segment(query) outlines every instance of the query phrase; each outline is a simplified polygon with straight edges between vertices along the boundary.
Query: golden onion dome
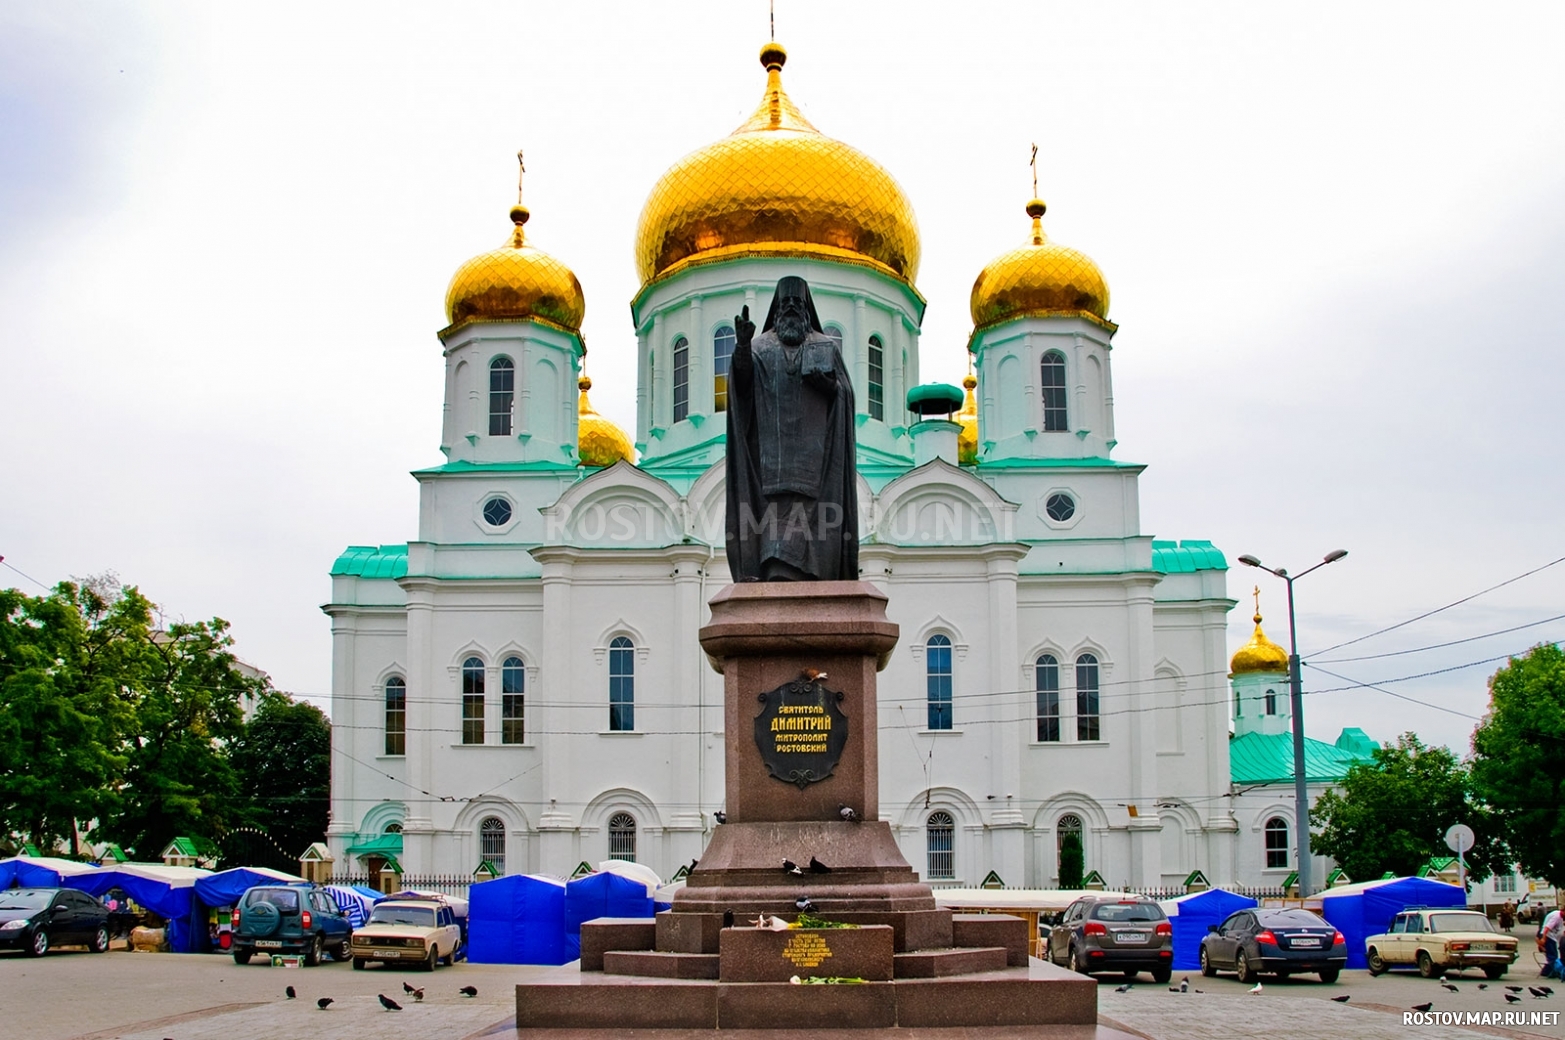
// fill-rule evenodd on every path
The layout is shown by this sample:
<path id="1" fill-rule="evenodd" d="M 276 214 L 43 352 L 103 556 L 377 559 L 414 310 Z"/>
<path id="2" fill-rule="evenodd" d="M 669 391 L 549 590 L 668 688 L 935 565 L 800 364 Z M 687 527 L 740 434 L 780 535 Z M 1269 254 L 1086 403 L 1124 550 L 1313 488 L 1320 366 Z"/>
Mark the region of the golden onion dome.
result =
<path id="1" fill-rule="evenodd" d="M 634 463 L 634 451 L 632 441 L 621 428 L 595 411 L 590 404 L 587 393 L 592 384 L 591 379 L 583 374 L 578 381 L 579 392 L 578 413 L 578 454 L 582 466 L 607 467 L 621 460 Z"/>
<path id="2" fill-rule="evenodd" d="M 970 313 L 976 328 L 981 329 L 1014 318 L 1037 315 L 1087 315 L 1106 323 L 1110 299 L 1108 287 L 1098 266 L 1082 252 L 1049 241 L 1040 224 L 1046 209 L 1044 201 L 1034 198 L 1025 208 L 1033 222 L 1031 242 L 1001 255 L 985 267 L 976 278 L 970 297 Z"/>
<path id="3" fill-rule="evenodd" d="M 1234 654 L 1231 660 L 1231 675 L 1267 672 L 1265 673 L 1287 672 L 1289 667 L 1289 655 L 1286 650 L 1268 639 L 1261 626 L 1262 617 L 1258 610 L 1254 616 L 1255 629 L 1251 639 Z"/>
<path id="4" fill-rule="evenodd" d="M 977 383 L 975 376 L 970 373 L 961 381 L 965 391 L 964 407 L 956 414 L 956 421 L 962 426 L 958 436 L 958 461 L 964 465 L 973 465 L 977 463 L 978 443 L 978 418 L 977 407 L 974 393 Z"/>
<path id="5" fill-rule="evenodd" d="M 773 42 L 760 51 L 767 74 L 767 89 L 755 113 L 729 136 L 687 155 L 663 174 L 650 193 L 639 220 L 635 250 L 638 273 L 644 287 L 658 278 L 700 263 L 751 255 L 807 256 L 863 265 L 911 283 L 917 274 L 920 246 L 914 211 L 902 189 L 886 170 L 855 148 L 821 134 L 802 114 L 781 87 L 780 74 L 787 52 Z"/>
<path id="6" fill-rule="evenodd" d="M 455 272 L 445 299 L 448 320 L 452 328 L 474 321 L 535 320 L 578 334 L 586 311 L 583 292 L 577 277 L 563 262 L 525 243 L 523 227 L 531 214 L 519 204 L 510 210 L 514 228 L 506 244 L 468 260 Z"/>

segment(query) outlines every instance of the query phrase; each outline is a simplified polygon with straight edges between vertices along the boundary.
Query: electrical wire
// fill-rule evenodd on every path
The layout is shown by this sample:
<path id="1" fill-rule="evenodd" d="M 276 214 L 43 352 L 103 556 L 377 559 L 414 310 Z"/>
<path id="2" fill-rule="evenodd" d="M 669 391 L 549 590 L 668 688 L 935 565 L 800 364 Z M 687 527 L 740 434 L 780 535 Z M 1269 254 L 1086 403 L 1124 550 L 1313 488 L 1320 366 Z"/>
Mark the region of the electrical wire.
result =
<path id="1" fill-rule="evenodd" d="M 1323 662 L 1315 661 L 1309 663 L 1316 664 L 1337 664 L 1380 659 L 1417 653 L 1454 646 L 1540 626 L 1554 621 L 1565 620 L 1565 613 L 1540 620 L 1483 634 L 1426 646 L 1386 653 L 1345 658 L 1329 659 Z"/>

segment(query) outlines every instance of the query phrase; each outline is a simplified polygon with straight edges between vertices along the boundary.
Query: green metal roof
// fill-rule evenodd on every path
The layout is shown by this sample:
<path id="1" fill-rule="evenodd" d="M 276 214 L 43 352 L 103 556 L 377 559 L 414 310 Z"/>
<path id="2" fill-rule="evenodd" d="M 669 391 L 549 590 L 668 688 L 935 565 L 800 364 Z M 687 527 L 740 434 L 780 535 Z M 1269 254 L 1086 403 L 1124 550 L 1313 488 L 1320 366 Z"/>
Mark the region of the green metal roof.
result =
<path id="1" fill-rule="evenodd" d="M 1379 745 L 1368 736 L 1360 727 L 1349 727 L 1344 729 L 1335 742 L 1335 746 L 1342 750 L 1359 756 L 1367 760 L 1379 749 Z"/>
<path id="2" fill-rule="evenodd" d="M 403 852 L 403 836 L 398 832 L 378 835 L 371 839 L 351 846 L 346 850 L 349 855 L 357 856 L 376 855 L 389 857 Z"/>
<path id="3" fill-rule="evenodd" d="M 1073 468 L 1143 469 L 1145 464 L 1122 462 L 1103 457 L 1049 459 L 1045 458 L 1023 458 L 1009 457 L 990 460 L 980 457 L 979 464 L 983 469 Z"/>
<path id="4" fill-rule="evenodd" d="M 331 576 L 352 576 L 370 579 L 394 579 L 406 576 L 408 545 L 402 544 L 375 546 L 350 546 L 337 558 L 330 571 Z"/>
<path id="5" fill-rule="evenodd" d="M 1191 573 L 1203 570 L 1227 571 L 1228 567 L 1225 557 L 1209 540 L 1186 539 L 1181 541 L 1167 541 L 1153 540 L 1152 545 L 1152 569 L 1165 573 Z"/>
<path id="6" fill-rule="evenodd" d="M 216 851 L 210 842 L 200 839 L 183 836 L 174 837 L 165 851 L 165 856 L 168 849 L 173 849 L 176 854 L 183 857 L 198 858 L 203 858 Z"/>
<path id="7" fill-rule="evenodd" d="M 925 416 L 950 414 L 961 410 L 965 396 L 961 389 L 950 384 L 940 383 L 930 383 L 913 387 L 906 394 L 908 410 Z"/>
<path id="8" fill-rule="evenodd" d="M 1293 749 L 1291 733 L 1272 734 L 1248 733 L 1229 741 L 1231 782 L 1242 785 L 1291 782 L 1293 778 Z M 1371 759 L 1314 739 L 1305 738 L 1305 778 L 1311 782 L 1331 782 L 1343 779 L 1353 765 L 1370 763 Z"/>
<path id="9" fill-rule="evenodd" d="M 437 474 L 532 472 L 546 472 L 573 471 L 579 468 L 577 464 L 544 460 L 521 462 L 498 462 L 478 463 L 459 460 L 432 467 L 411 471 L 414 476 Z"/>

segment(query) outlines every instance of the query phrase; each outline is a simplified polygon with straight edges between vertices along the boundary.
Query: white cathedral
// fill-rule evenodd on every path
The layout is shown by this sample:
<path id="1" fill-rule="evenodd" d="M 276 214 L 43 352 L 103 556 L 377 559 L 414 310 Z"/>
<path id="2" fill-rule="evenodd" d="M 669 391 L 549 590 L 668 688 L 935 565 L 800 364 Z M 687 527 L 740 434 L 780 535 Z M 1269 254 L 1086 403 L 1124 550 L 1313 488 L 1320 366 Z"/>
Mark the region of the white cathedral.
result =
<path id="1" fill-rule="evenodd" d="M 520 204 L 506 243 L 461 265 L 446 294 L 443 464 L 421 471 L 418 537 L 404 545 L 348 548 L 332 568 L 333 700 L 332 853 L 341 870 L 383 864 L 404 874 L 555 873 L 613 857 L 643 861 L 666 878 L 701 854 L 723 799 L 723 685 L 696 641 L 711 596 L 729 582 L 723 536 L 726 376 L 737 312 L 763 315 L 781 276 L 803 276 L 855 382 L 861 577 L 884 590 L 902 638 L 879 682 L 880 805 L 910 863 L 933 885 L 977 885 L 992 873 L 1011 887 L 1055 887 L 1064 834 L 1080 833 L 1087 867 L 1111 886 L 1177 886 L 1196 870 L 1215 883 L 1280 884 L 1293 865 L 1285 653 L 1260 633 L 1228 663 L 1226 560 L 1208 541 L 1157 541 L 1140 530 L 1137 464 L 1116 460 L 1108 286 L 1090 258 L 1045 237 L 1042 200 L 1029 201 L 1030 236 L 979 272 L 972 290 L 967 389 L 920 385 L 919 233 L 908 197 L 875 160 L 812 127 L 781 88 L 785 50 L 771 43 L 760 52 L 767 83 L 759 108 L 733 133 L 678 160 L 650 190 L 634 241 L 641 288 L 632 302 L 638 413 L 634 440 L 590 408 L 583 368 L 584 291 L 569 267 L 526 242 Z M 1316 792 L 1373 746 L 1355 730 L 1333 745 L 1310 741 Z M 599 378 L 630 366 L 598 363 Z"/>

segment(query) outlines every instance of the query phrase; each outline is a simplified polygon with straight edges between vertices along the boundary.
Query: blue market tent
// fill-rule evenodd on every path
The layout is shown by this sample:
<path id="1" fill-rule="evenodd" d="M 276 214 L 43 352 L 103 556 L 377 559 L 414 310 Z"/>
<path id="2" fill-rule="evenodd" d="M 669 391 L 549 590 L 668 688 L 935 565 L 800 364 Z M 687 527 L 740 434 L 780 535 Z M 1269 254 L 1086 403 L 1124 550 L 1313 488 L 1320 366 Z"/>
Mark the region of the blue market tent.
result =
<path id="1" fill-rule="evenodd" d="M 1173 969 L 1186 971 L 1199 969 L 1199 951 L 1202 938 L 1207 934 L 1209 925 L 1219 924 L 1235 911 L 1256 907 L 1257 900 L 1218 888 L 1160 901 L 1160 905 L 1169 917 L 1173 932 Z"/>
<path id="2" fill-rule="evenodd" d="M 1380 880 L 1338 887 L 1321 893 L 1322 916 L 1344 934 L 1348 951 L 1347 968 L 1361 969 L 1366 967 L 1365 937 L 1385 931 L 1395 914 L 1409 907 L 1467 907 L 1467 894 L 1458 886 L 1421 878 L 1409 877 Z"/>
<path id="3" fill-rule="evenodd" d="M 196 879 L 193 886 L 196 898 L 207 907 L 216 908 L 234 905 L 246 890 L 257 885 L 304 884 L 304 878 L 267 868 L 236 867 Z"/>
<path id="4" fill-rule="evenodd" d="M 205 908 L 195 896 L 194 887 L 197 880 L 210 876 L 210 872 L 200 868 L 128 863 L 109 868 L 101 868 L 63 878 L 65 885 L 100 897 L 111 889 L 121 888 L 136 902 L 167 920 L 167 939 L 172 952 L 203 952 L 210 946 Z"/>
<path id="5" fill-rule="evenodd" d="M 468 895 L 468 960 L 474 963 L 541 964 L 558 965 L 567 963 L 580 954 L 568 949 L 565 940 L 566 883 L 558 878 L 524 875 L 510 875 L 471 885 Z"/>
<path id="6" fill-rule="evenodd" d="M 652 918 L 654 913 L 654 901 L 645 882 L 610 872 L 598 872 L 570 881 L 566 887 L 564 911 L 564 936 L 569 955 L 566 961 L 580 957 L 580 929 L 583 922 L 603 917 Z"/>
<path id="7" fill-rule="evenodd" d="M 328 885 L 325 890 L 333 899 L 338 908 L 348 919 L 353 928 L 361 927 L 367 919 L 375 903 L 386 897 L 382 894 L 364 886 Z"/>
<path id="8" fill-rule="evenodd" d="M 95 864 L 57 858 L 21 856 L 0 860 L 0 891 L 15 885 L 22 887 L 61 887 L 62 878 L 98 870 Z"/>

